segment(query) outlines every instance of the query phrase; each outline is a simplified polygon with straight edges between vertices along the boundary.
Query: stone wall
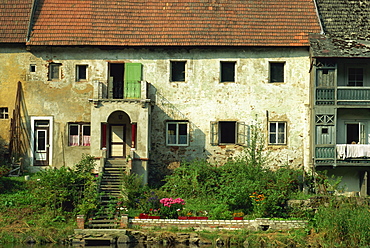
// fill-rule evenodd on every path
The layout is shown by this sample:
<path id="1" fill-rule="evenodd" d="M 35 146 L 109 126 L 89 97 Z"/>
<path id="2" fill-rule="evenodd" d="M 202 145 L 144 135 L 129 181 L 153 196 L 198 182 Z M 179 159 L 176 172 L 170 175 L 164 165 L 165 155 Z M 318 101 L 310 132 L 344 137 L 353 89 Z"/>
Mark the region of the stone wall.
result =
<path id="1" fill-rule="evenodd" d="M 168 228 L 175 227 L 181 229 L 186 229 L 193 228 L 196 230 L 201 230 L 224 229 L 229 230 L 246 229 L 255 231 L 262 230 L 283 230 L 299 228 L 303 228 L 307 225 L 308 221 L 302 220 L 272 220 L 264 218 L 258 218 L 254 220 L 192 220 L 162 219 L 129 219 L 129 226 L 133 227 L 148 228 L 154 228 L 152 227 L 161 228 Z"/>

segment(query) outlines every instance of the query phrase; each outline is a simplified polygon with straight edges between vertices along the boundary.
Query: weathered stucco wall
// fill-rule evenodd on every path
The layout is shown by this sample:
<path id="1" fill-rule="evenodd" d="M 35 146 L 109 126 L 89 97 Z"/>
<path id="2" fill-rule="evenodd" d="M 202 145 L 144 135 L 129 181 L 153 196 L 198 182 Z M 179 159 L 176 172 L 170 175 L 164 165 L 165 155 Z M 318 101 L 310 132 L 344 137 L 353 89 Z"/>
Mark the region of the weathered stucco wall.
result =
<path id="1" fill-rule="evenodd" d="M 135 108 L 128 110 L 138 123 L 148 122 L 144 125 L 138 124 L 138 143 L 143 142 L 150 143 L 148 149 L 151 167 L 155 171 L 176 167 L 181 160 L 190 160 L 198 158 L 206 158 L 217 164 L 223 164 L 228 157 L 237 155 L 244 147 L 236 145 L 211 145 L 210 128 L 210 121 L 242 121 L 249 125 L 258 123 L 267 137 L 267 121 L 285 121 L 287 125 L 287 145 L 270 146 L 273 160 L 272 165 L 292 165 L 298 167 L 309 167 L 309 69 L 310 63 L 307 50 L 302 48 L 261 48 L 227 49 L 223 48 L 207 49 L 122 49 L 117 50 L 78 48 L 31 48 L 30 52 L 0 55 L 4 61 L 15 60 L 19 65 L 17 77 L 9 73 L 1 75 L 1 85 L 7 87 L 11 82 L 21 80 L 24 84 L 25 99 L 29 116 L 54 116 L 53 149 L 53 166 L 71 165 L 79 161 L 82 153 L 91 153 L 96 156 L 100 156 L 100 139 L 98 123 L 106 120 L 110 113 L 117 110 L 125 111 L 125 106 L 113 105 L 109 108 L 95 109 L 89 99 L 93 97 L 93 81 L 108 83 L 108 62 L 119 61 L 126 63 L 134 62 L 143 64 L 143 79 L 150 84 L 150 97 L 154 103 L 150 110 L 141 110 L 134 114 Z M 190 144 L 185 147 L 167 147 L 165 141 L 165 125 L 167 120 L 188 120 L 190 128 Z M 68 147 L 68 122 L 92 122 L 92 147 Z M 236 61 L 236 80 L 232 83 L 220 83 L 220 61 Z M 170 82 L 170 64 L 171 60 L 186 61 L 186 82 Z M 285 62 L 285 83 L 269 83 L 269 62 Z M 48 66 L 49 62 L 62 63 L 62 76 L 60 80 L 48 81 Z M 75 80 L 75 64 L 88 64 L 88 81 L 79 82 Z M 29 64 L 35 64 L 36 72 L 28 72 Z M 150 120 L 145 119 L 151 111 Z M 3 101 L 8 103 L 12 98 Z M 148 156 L 143 152 L 142 157 Z"/>
<path id="2" fill-rule="evenodd" d="M 0 119 L 0 139 L 4 139 L 8 143 L 9 139 L 10 119 L 12 118 L 12 114 L 15 104 L 17 85 L 18 81 L 24 81 L 26 73 L 27 65 L 23 62 L 29 60 L 30 54 L 25 51 L 24 47 L 8 46 L 1 45 L 3 46 L 0 50 L 0 64 L 1 62 L 0 71 L 0 108 L 7 107 L 9 112 L 9 119 Z"/>

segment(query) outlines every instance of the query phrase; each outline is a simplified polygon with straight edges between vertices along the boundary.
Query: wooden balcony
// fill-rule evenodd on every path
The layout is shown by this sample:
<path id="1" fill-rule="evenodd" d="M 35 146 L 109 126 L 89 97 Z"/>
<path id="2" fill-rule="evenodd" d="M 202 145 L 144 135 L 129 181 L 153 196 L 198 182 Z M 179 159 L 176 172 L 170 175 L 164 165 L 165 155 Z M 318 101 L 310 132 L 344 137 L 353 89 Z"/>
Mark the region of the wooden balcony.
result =
<path id="1" fill-rule="evenodd" d="M 370 104 L 370 87 L 321 87 L 316 89 L 316 95 L 315 97 L 316 101 L 316 105 L 359 105 Z"/>
<path id="2" fill-rule="evenodd" d="M 334 145 L 317 145 L 315 148 L 315 161 L 316 165 L 325 165 L 323 166 L 330 165 L 357 165 L 357 166 L 362 164 L 368 166 L 370 165 L 370 144 L 338 144 Z"/>

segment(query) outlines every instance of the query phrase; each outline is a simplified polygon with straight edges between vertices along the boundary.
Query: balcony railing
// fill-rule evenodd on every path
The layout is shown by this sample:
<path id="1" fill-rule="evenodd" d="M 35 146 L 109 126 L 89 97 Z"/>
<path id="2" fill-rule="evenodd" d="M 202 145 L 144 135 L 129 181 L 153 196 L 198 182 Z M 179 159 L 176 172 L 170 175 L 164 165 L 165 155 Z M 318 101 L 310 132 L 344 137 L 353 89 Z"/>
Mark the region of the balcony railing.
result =
<path id="1" fill-rule="evenodd" d="M 370 87 L 339 87 L 337 88 L 316 88 L 316 104 L 321 105 L 331 105 L 336 102 L 339 104 L 361 104 L 370 102 Z"/>
<path id="2" fill-rule="evenodd" d="M 315 158 L 321 160 L 325 159 L 334 160 L 349 160 L 353 159 L 360 160 L 370 160 L 370 144 L 336 144 L 338 145 L 325 147 L 319 146 L 315 148 Z"/>
<path id="3" fill-rule="evenodd" d="M 113 89 L 109 87 L 107 82 L 95 81 L 94 82 L 94 89 L 93 98 L 99 100 L 109 99 L 110 100 L 117 100 L 136 99 L 141 100 L 148 99 L 148 83 L 145 81 L 125 82 L 122 89 L 118 92 L 113 93 Z"/>

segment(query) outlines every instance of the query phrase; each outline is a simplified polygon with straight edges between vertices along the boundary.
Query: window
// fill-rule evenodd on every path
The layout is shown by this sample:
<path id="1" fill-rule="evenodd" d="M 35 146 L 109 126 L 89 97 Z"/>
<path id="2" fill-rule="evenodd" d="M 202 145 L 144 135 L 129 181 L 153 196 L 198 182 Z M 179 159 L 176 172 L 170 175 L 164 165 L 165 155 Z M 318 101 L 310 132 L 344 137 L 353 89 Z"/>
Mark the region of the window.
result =
<path id="1" fill-rule="evenodd" d="M 364 73 L 363 68 L 348 68 L 348 86 L 363 86 L 364 78 Z"/>
<path id="2" fill-rule="evenodd" d="M 36 65 L 34 64 L 30 64 L 30 66 L 29 71 L 32 72 L 36 72 Z"/>
<path id="3" fill-rule="evenodd" d="M 166 125 L 166 141 L 167 139 L 166 145 L 171 146 L 187 146 L 189 142 L 188 122 L 167 122 Z"/>
<path id="4" fill-rule="evenodd" d="M 108 98 L 119 99 L 139 99 L 141 96 L 141 91 L 142 69 L 142 63 L 109 63 L 108 92 Z"/>
<path id="5" fill-rule="evenodd" d="M 246 126 L 244 122 L 230 121 L 220 121 L 218 122 L 211 122 L 211 144 L 213 145 L 230 144 L 237 144 L 242 145 L 246 143 L 248 139 L 247 140 L 248 130 L 248 126 Z"/>
<path id="6" fill-rule="evenodd" d="M 221 82 L 235 82 L 235 68 L 236 62 L 228 62 L 222 61 L 220 65 L 221 65 Z"/>
<path id="7" fill-rule="evenodd" d="M 186 61 L 171 61 L 171 81 L 174 82 L 184 82 L 185 80 L 185 71 Z"/>
<path id="8" fill-rule="evenodd" d="M 269 144 L 286 144 L 286 122 L 270 122 L 269 125 Z"/>
<path id="9" fill-rule="evenodd" d="M 7 119 L 9 118 L 8 113 L 8 109 L 7 107 L 4 107 L 0 108 L 0 119 Z"/>
<path id="10" fill-rule="evenodd" d="M 87 80 L 87 71 L 88 65 L 76 65 L 76 81 L 80 81 Z"/>
<path id="11" fill-rule="evenodd" d="M 49 80 L 53 80 L 60 79 L 60 70 L 61 64 L 57 63 L 50 63 L 49 66 Z"/>
<path id="12" fill-rule="evenodd" d="M 283 62 L 270 62 L 270 77 L 269 79 L 271 83 L 280 82 L 284 82 L 284 69 L 285 63 Z"/>
<path id="13" fill-rule="evenodd" d="M 69 146 L 90 146 L 90 124 L 85 124 L 87 123 L 82 124 L 76 123 L 70 123 L 69 126 Z"/>

